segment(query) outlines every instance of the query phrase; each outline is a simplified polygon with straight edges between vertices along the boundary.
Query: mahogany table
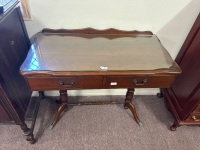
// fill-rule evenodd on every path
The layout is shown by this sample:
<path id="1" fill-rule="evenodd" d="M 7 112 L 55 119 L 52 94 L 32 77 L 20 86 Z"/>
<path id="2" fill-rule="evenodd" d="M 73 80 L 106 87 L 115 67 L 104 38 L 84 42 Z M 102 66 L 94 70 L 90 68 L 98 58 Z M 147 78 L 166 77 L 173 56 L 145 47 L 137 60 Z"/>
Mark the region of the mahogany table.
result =
<path id="1" fill-rule="evenodd" d="M 40 33 L 38 33 L 33 44 L 32 45 L 26 58 L 20 69 L 20 73 L 23 75 L 32 91 L 60 90 L 60 100 L 61 104 L 50 127 L 53 128 L 57 122 L 62 111 L 67 108 L 68 103 L 67 96 L 67 90 L 94 89 L 105 89 L 128 88 L 125 99 L 124 108 L 130 108 L 136 122 L 140 125 L 142 125 L 137 115 L 134 105 L 131 103 L 134 92 L 134 88 L 169 88 L 176 76 L 176 75 L 181 73 L 181 69 L 179 67 L 173 60 L 165 48 L 161 44 L 158 38 L 149 31 L 142 32 L 134 31 L 122 31 L 114 29 L 101 30 L 97 30 L 90 28 L 85 29 L 69 30 L 61 29 L 59 30 L 45 29 Z"/>

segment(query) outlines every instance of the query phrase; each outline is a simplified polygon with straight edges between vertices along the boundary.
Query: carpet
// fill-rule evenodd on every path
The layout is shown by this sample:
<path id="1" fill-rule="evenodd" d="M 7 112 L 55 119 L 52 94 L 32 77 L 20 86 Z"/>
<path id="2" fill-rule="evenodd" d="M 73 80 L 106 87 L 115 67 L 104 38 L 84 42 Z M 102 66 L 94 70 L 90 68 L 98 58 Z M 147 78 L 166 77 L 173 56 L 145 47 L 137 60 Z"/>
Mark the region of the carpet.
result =
<path id="1" fill-rule="evenodd" d="M 135 105 L 139 117 L 144 127 L 139 127 L 134 120 L 130 110 L 123 108 L 124 96 L 97 96 L 69 97 L 69 101 L 70 105 L 67 111 L 62 114 L 61 118 L 55 127 L 50 131 L 48 127 L 53 119 L 56 111 L 59 105 L 55 103 L 56 97 L 48 97 L 42 100 L 39 111 L 34 132 L 34 136 L 39 140 L 33 145 L 26 141 L 19 126 L 15 125 L 0 125 L 0 149 L 3 150 L 75 150 L 200 150 L 200 134 L 198 126 L 182 126 L 176 129 L 178 131 L 170 131 L 169 128 L 173 123 L 173 119 L 170 113 L 167 109 L 164 103 L 164 100 L 156 97 L 157 96 L 147 96 L 135 95 L 132 103 Z M 80 105 L 74 106 L 72 103 L 76 104 L 80 102 L 116 102 L 119 104 L 93 105 Z M 31 122 L 27 121 L 27 125 Z"/>

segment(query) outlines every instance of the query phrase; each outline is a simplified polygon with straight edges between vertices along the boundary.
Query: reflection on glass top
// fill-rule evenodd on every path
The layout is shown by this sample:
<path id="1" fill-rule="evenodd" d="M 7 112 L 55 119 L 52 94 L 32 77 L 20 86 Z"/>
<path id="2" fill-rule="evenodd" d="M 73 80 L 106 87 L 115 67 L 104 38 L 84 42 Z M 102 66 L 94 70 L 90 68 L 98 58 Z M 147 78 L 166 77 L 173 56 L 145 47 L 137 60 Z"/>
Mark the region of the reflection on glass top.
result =
<path id="1" fill-rule="evenodd" d="M 35 47 L 32 45 L 31 48 L 31 50 L 29 54 L 28 53 L 29 56 L 27 57 L 31 58 L 30 61 L 30 62 L 27 67 L 28 70 L 29 71 L 36 70 L 40 70 L 40 66 L 38 61 L 39 61 L 36 51 Z"/>
<path id="2" fill-rule="evenodd" d="M 174 62 L 171 57 L 168 53 L 163 47 L 160 43 L 156 36 L 149 36 L 127 37 L 122 37 L 111 39 L 100 37 L 90 39 L 86 38 L 73 36 L 69 36 L 49 35 L 47 36 L 40 34 L 35 42 L 31 47 L 27 57 L 21 68 L 22 71 L 87 71 L 102 71 L 101 68 L 102 66 L 107 68 L 107 71 L 141 70 L 169 69 Z"/>

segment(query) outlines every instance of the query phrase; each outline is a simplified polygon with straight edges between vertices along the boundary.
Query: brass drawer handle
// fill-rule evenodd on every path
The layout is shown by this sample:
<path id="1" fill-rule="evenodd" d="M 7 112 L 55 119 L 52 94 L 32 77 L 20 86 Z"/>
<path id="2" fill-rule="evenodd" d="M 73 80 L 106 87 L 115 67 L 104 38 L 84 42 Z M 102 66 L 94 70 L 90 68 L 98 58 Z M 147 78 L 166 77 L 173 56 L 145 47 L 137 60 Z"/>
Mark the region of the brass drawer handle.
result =
<path id="1" fill-rule="evenodd" d="M 135 85 L 145 85 L 147 83 L 147 79 L 145 79 L 141 82 L 138 82 L 137 79 L 134 79 L 133 82 Z"/>
<path id="2" fill-rule="evenodd" d="M 65 84 L 64 81 L 60 81 L 59 84 L 64 87 L 72 87 L 74 85 L 74 81 L 73 81 L 69 84 Z"/>
<path id="3" fill-rule="evenodd" d="M 200 117 L 192 116 L 192 119 L 195 121 L 200 121 Z"/>

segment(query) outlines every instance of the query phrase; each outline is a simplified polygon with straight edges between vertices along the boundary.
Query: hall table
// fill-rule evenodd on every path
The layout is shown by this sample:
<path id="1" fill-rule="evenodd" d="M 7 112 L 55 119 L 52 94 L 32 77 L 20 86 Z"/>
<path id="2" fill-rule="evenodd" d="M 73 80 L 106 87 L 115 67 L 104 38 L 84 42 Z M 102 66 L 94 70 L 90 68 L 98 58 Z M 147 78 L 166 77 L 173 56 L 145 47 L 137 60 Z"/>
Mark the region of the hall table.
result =
<path id="1" fill-rule="evenodd" d="M 58 90 L 60 93 L 60 100 L 61 104 L 50 127 L 53 128 L 57 122 L 62 111 L 67 108 L 68 103 L 67 99 L 67 90 L 94 89 L 106 89 L 127 88 L 127 91 L 125 99 L 124 108 L 130 108 L 136 122 L 141 126 L 142 124 L 137 115 L 134 105 L 131 103 L 134 92 L 134 88 L 169 88 L 177 75 L 181 73 L 181 69 L 173 60 L 167 51 L 162 45 L 157 37 L 152 32 L 148 31 L 141 32 L 137 31 L 123 31 L 115 29 L 99 30 L 89 28 L 84 29 L 76 29 L 72 30 L 62 29 L 44 29 L 39 33 L 37 34 L 26 58 L 20 69 L 21 76 L 23 75 L 31 91 L 39 91 Z"/>

